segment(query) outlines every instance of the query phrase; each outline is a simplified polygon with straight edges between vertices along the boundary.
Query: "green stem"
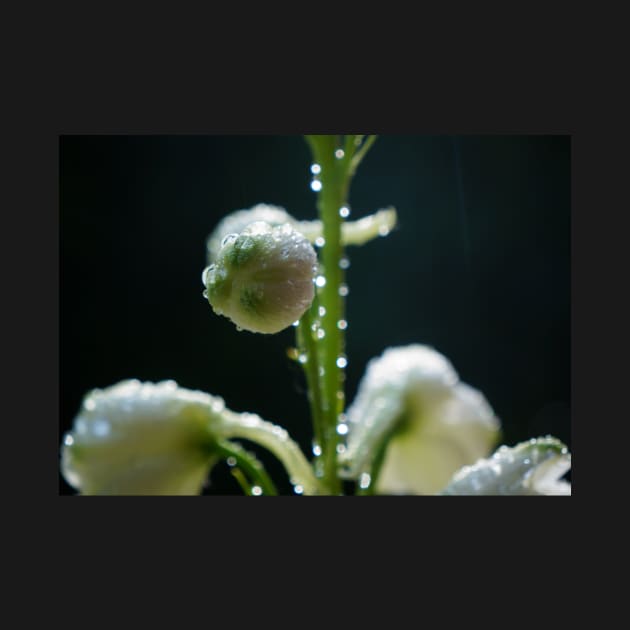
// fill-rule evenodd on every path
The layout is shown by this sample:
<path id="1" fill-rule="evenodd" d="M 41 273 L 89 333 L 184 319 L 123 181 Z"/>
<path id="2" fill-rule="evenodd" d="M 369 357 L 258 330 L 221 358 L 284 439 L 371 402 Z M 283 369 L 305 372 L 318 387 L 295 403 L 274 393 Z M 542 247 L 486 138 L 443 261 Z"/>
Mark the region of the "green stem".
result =
<path id="1" fill-rule="evenodd" d="M 225 440 L 220 440 L 214 446 L 215 451 L 223 458 L 227 459 L 231 457 L 236 461 L 236 465 L 247 475 L 254 485 L 259 485 L 264 495 L 276 496 L 278 494 L 275 485 L 259 461 L 252 455 L 239 445 Z M 242 481 L 237 476 L 237 480 L 242 486 Z"/>
<path id="2" fill-rule="evenodd" d="M 313 336 L 312 325 L 317 316 L 318 300 L 314 299 L 312 306 L 304 314 L 300 320 L 296 333 L 299 356 L 298 361 L 302 364 L 305 374 L 308 390 L 308 397 L 313 423 L 315 443 L 324 451 L 324 433 L 322 413 L 322 399 L 318 372 L 320 364 L 317 345 Z M 301 355 L 305 355 L 305 361 L 300 359 Z"/>

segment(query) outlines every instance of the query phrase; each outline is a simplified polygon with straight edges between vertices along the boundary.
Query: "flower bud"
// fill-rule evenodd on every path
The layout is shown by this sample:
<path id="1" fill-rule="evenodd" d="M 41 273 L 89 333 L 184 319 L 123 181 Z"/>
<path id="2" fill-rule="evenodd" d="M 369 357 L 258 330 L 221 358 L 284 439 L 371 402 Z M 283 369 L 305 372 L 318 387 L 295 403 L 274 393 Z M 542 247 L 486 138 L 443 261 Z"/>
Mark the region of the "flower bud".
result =
<path id="1" fill-rule="evenodd" d="M 512 448 L 503 445 L 488 459 L 481 459 L 471 466 L 467 466 L 456 473 L 448 486 L 441 494 L 448 495 L 571 495 L 571 484 L 560 479 L 571 468 L 571 455 L 565 445 L 555 438 L 549 436 L 520 443 Z"/>
<path id="2" fill-rule="evenodd" d="M 102 390 L 93 390 L 84 398 L 81 410 L 75 419 L 72 430 L 64 436 L 61 466 L 63 476 L 70 485 L 86 495 L 199 495 L 210 469 L 216 460 L 211 447 L 214 426 L 222 423 L 223 400 L 202 392 L 182 389 L 173 381 L 155 383 L 142 383 L 136 380 L 127 380 Z"/>
<path id="3" fill-rule="evenodd" d="M 348 421 L 347 449 L 342 460 L 347 467 L 345 474 L 351 478 L 369 480 L 375 459 L 381 454 L 382 460 L 375 482 L 377 493 L 402 494 L 433 494 L 443 489 L 457 470 L 489 454 L 499 435 L 500 424 L 484 397 L 477 391 L 460 381 L 453 367 L 445 357 L 427 346 L 414 344 L 409 346 L 387 349 L 381 356 L 370 361 L 354 401 L 347 411 Z"/>
<path id="4" fill-rule="evenodd" d="M 214 263 L 205 269 L 202 278 L 206 288 L 204 294 L 215 312 L 232 320 L 238 328 L 253 332 L 271 334 L 283 330 L 300 318 L 313 301 L 314 295 L 313 279 L 317 270 L 317 256 L 309 241 L 288 223 L 274 227 L 265 222 L 255 222 L 250 224 L 238 234 L 229 235 L 224 238 Z"/>

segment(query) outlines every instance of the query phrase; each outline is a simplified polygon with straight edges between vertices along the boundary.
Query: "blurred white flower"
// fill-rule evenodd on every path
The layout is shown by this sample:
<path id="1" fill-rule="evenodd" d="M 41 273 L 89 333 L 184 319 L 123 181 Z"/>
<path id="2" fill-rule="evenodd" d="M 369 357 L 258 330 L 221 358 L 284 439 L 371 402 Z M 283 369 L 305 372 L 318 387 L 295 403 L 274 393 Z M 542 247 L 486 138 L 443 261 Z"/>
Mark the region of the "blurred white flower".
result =
<path id="1" fill-rule="evenodd" d="M 380 357 L 371 360 L 360 384 L 357 396 L 347 411 L 348 423 L 347 449 L 342 459 L 346 476 L 360 481 L 361 485 L 376 471 L 376 492 L 391 494 L 435 494 L 444 488 L 456 471 L 490 453 L 500 434 L 500 423 L 482 394 L 461 382 L 449 361 L 434 349 L 423 345 L 413 344 L 405 347 L 388 348 Z M 371 470 L 380 453 L 383 461 L 377 471 Z"/>
<path id="2" fill-rule="evenodd" d="M 63 475 L 67 482 L 82 494 L 117 495 L 198 495 L 215 460 L 210 447 L 213 424 L 220 424 L 223 400 L 205 393 L 181 388 L 172 380 L 155 383 L 127 380 L 102 390 L 95 389 L 84 398 L 81 410 L 75 419 L 72 430 L 64 436 L 61 466 Z"/>
<path id="3" fill-rule="evenodd" d="M 533 438 L 514 447 L 501 446 L 490 458 L 477 461 L 474 465 L 465 467 L 455 474 L 451 482 L 441 494 L 448 495 L 571 495 L 571 484 L 561 479 L 571 467 L 571 455 L 565 445 L 555 438 L 548 436 L 544 438 Z"/>

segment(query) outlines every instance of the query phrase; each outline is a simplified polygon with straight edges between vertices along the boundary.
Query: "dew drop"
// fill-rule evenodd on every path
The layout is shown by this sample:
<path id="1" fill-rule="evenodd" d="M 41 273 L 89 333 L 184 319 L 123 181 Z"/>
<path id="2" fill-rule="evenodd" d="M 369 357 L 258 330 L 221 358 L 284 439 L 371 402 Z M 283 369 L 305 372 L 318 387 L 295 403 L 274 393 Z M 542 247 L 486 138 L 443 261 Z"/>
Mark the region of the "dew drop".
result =
<path id="1" fill-rule="evenodd" d="M 341 390 L 337 392 L 337 397 L 339 400 L 343 400 L 345 399 L 345 395 L 343 391 L 341 391 Z"/>
<path id="2" fill-rule="evenodd" d="M 359 485 L 361 489 L 367 489 L 369 486 L 371 482 L 371 476 L 367 473 L 362 473 L 360 477 Z"/>
<path id="3" fill-rule="evenodd" d="M 325 307 L 321 306 L 318 309 L 318 313 L 320 317 L 322 317 L 326 314 L 326 310 Z"/>
<path id="4" fill-rule="evenodd" d="M 325 333 L 324 329 L 320 328 L 317 331 L 317 337 L 318 339 L 322 339 L 325 337 Z"/>
<path id="5" fill-rule="evenodd" d="M 293 328 L 294 327 L 298 327 L 300 322 L 298 321 L 300 320 L 296 320 L 296 321 L 292 323 Z"/>
<path id="6" fill-rule="evenodd" d="M 346 446 L 343 444 L 338 444 L 336 447 L 336 451 L 338 454 L 342 454 L 346 452 Z"/>
<path id="7" fill-rule="evenodd" d="M 206 267 L 202 272 L 201 279 L 202 279 L 202 283 L 204 286 L 208 286 L 207 285 L 208 274 L 215 269 L 215 265 L 214 264 Z"/>
<path id="8" fill-rule="evenodd" d="M 67 434 L 64 439 L 64 443 L 66 446 L 70 446 L 73 445 L 74 441 L 73 435 Z"/>
<path id="9" fill-rule="evenodd" d="M 343 218 L 347 218 L 350 214 L 350 210 L 348 206 L 342 206 L 339 210 L 339 215 Z"/>
<path id="10" fill-rule="evenodd" d="M 237 462 L 236 458 L 232 456 L 229 456 L 226 461 L 227 465 L 231 467 L 235 466 Z"/>
<path id="11" fill-rule="evenodd" d="M 221 247 L 223 247 L 236 241 L 239 235 L 236 233 L 230 233 L 223 238 L 221 242 Z"/>
<path id="12" fill-rule="evenodd" d="M 303 365 L 307 363 L 308 358 L 306 354 L 305 353 L 301 353 L 298 357 L 298 362 Z"/>
<path id="13" fill-rule="evenodd" d="M 209 291 L 205 290 L 202 292 L 202 296 L 206 299 L 208 298 L 208 292 Z"/>
<path id="14" fill-rule="evenodd" d="M 337 367 L 341 368 L 342 369 L 346 367 L 347 365 L 347 360 L 345 357 L 341 356 L 337 358 L 336 363 Z"/>
<path id="15" fill-rule="evenodd" d="M 324 238 L 320 236 L 315 239 L 314 244 L 318 247 L 323 247 L 325 244 L 325 240 Z"/>
<path id="16" fill-rule="evenodd" d="M 350 260 L 346 257 L 342 257 L 339 262 L 339 267 L 344 270 L 349 268 L 350 266 Z"/>
<path id="17" fill-rule="evenodd" d="M 335 152 L 335 157 L 338 159 L 342 159 L 345 155 L 345 153 L 343 149 L 337 149 Z"/>
<path id="18" fill-rule="evenodd" d="M 386 236 L 390 233 L 390 229 L 389 227 L 385 225 L 381 225 L 378 230 L 380 236 Z"/>
<path id="19" fill-rule="evenodd" d="M 317 192 L 321 191 L 322 187 L 322 184 L 320 180 L 314 179 L 311 182 L 310 186 L 313 191 Z"/>
<path id="20" fill-rule="evenodd" d="M 324 276 L 320 275 L 315 278 L 315 283 L 317 287 L 324 287 L 326 284 L 326 279 Z"/>
<path id="21" fill-rule="evenodd" d="M 304 490 L 302 486 L 298 484 L 294 486 L 294 492 L 299 495 L 303 493 Z"/>
<path id="22" fill-rule="evenodd" d="M 346 435 L 348 432 L 348 425 L 344 423 L 340 423 L 339 425 L 338 423 L 336 430 L 339 435 Z"/>
<path id="23" fill-rule="evenodd" d="M 318 457 L 322 454 L 322 450 L 320 446 L 316 443 L 314 443 L 312 447 L 312 451 L 314 456 Z"/>
<path id="24" fill-rule="evenodd" d="M 91 411 L 95 409 L 96 408 L 96 404 L 94 400 L 95 399 L 89 398 L 84 402 L 84 407 L 87 411 Z"/>
<path id="25" fill-rule="evenodd" d="M 321 167 L 319 164 L 315 163 L 313 163 L 310 168 L 311 173 L 314 175 L 316 175 L 320 173 L 321 171 Z"/>
<path id="26" fill-rule="evenodd" d="M 241 332 L 243 329 L 242 327 L 238 326 L 236 326 L 236 328 L 237 332 Z"/>
<path id="27" fill-rule="evenodd" d="M 345 284 L 341 284 L 339 288 L 339 295 L 343 297 L 347 296 L 349 292 L 348 286 Z"/>
<path id="28" fill-rule="evenodd" d="M 263 492 L 261 487 L 257 485 L 256 485 L 252 487 L 251 490 L 252 495 L 257 496 L 258 496 L 262 495 L 262 491 Z"/>
<path id="29" fill-rule="evenodd" d="M 318 372 L 319 376 L 322 377 L 325 375 L 325 370 L 323 367 L 319 367 Z M 324 406 L 326 406 L 326 401 L 324 401 Z"/>
<path id="30" fill-rule="evenodd" d="M 342 319 L 337 322 L 337 326 L 340 330 L 344 330 L 347 329 L 348 325 L 347 321 Z"/>

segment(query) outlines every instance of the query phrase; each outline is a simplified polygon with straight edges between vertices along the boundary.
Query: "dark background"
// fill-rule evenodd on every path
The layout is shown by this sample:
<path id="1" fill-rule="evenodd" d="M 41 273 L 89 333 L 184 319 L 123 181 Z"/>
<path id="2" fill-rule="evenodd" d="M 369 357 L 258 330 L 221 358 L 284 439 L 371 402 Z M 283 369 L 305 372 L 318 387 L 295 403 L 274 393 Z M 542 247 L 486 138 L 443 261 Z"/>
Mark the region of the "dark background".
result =
<path id="1" fill-rule="evenodd" d="M 391 204 L 398 208 L 399 226 L 391 235 L 349 250 L 347 314 L 347 400 L 351 402 L 367 361 L 388 347 L 416 342 L 430 344 L 449 358 L 463 381 L 482 391 L 503 423 L 503 442 L 511 445 L 534 436 L 553 434 L 571 447 L 570 393 L 570 136 L 380 136 L 358 170 L 350 192 L 351 220 Z M 269 337 L 238 331 L 227 319 L 216 316 L 202 296 L 206 236 L 226 213 L 262 202 L 283 206 L 298 219 L 315 219 L 315 194 L 309 189 L 311 156 L 302 136 L 61 136 L 60 141 L 61 362 L 59 439 L 70 426 L 85 393 L 95 387 L 106 387 L 128 377 L 155 381 L 172 378 L 183 387 L 219 394 L 234 411 L 253 411 L 285 428 L 310 453 L 311 432 L 302 371 L 285 356 L 293 341 L 293 328 Z M 206 494 L 240 494 L 239 488 L 222 464 L 214 469 Z M 280 465 L 264 451 L 252 446 L 285 492 L 289 487 Z M 75 492 L 60 478 L 60 494 Z"/>

